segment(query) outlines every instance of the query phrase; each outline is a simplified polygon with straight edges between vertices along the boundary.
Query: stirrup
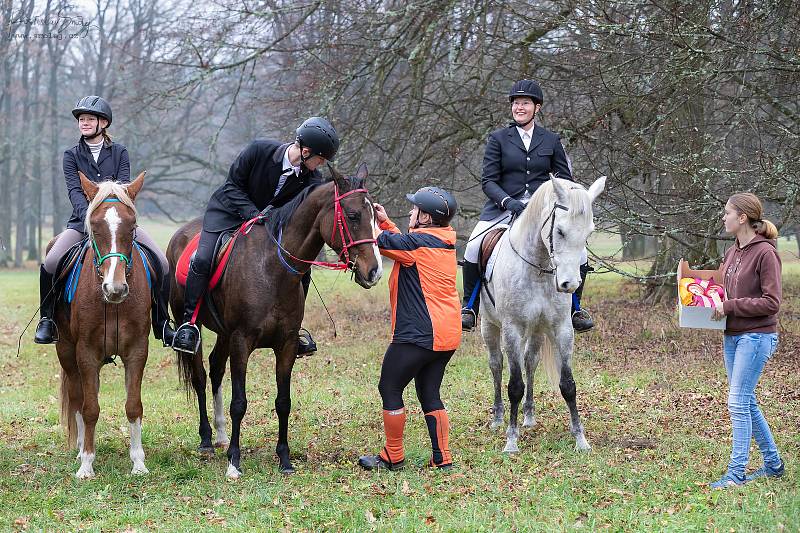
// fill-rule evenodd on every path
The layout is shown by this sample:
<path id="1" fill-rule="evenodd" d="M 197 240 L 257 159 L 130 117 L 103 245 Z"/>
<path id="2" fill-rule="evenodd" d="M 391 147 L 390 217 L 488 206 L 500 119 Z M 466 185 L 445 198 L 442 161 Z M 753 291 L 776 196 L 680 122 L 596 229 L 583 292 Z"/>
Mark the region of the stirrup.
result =
<path id="1" fill-rule="evenodd" d="M 461 308 L 462 330 L 463 331 L 471 332 L 476 328 L 477 324 L 477 313 L 472 309 L 467 307 Z M 471 317 L 472 322 L 472 326 L 465 326 L 464 322 L 465 314 L 467 317 Z"/>
<path id="2" fill-rule="evenodd" d="M 162 335 L 161 339 L 162 341 L 163 347 L 172 347 L 177 330 L 176 330 L 172 321 L 168 319 L 169 320 L 165 321 L 162 327 Z M 172 331 L 172 337 L 168 343 L 167 341 L 167 333 L 168 329 Z"/>
<path id="3" fill-rule="evenodd" d="M 186 322 L 180 326 L 176 331 L 172 346 L 171 347 L 176 351 L 185 353 L 189 353 L 193 355 L 197 353 L 201 343 L 201 336 L 200 332 L 199 327 L 192 323 Z M 181 331 L 187 329 L 192 329 L 196 332 L 197 336 L 197 340 L 193 350 L 175 346 L 175 340 L 176 342 Z"/>

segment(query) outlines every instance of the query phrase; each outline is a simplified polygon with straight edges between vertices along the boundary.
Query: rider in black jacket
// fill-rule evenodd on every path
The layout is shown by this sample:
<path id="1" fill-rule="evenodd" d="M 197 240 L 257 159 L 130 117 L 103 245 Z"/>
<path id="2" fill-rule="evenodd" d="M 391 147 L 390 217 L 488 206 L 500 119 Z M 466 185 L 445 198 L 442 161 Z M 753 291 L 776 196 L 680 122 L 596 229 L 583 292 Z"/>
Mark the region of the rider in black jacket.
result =
<path id="1" fill-rule="evenodd" d="M 538 83 L 531 80 L 520 80 L 514 84 L 508 96 L 514 121 L 509 126 L 493 131 L 488 138 L 483 162 L 482 189 L 488 198 L 482 210 L 479 220 L 470 237 L 464 254 L 462 328 L 468 332 L 475 328 L 479 308 L 480 280 L 478 265 L 478 254 L 482 239 L 481 235 L 493 226 L 510 223 L 513 215 L 518 215 L 524 210 L 527 201 L 541 184 L 550 179 L 550 175 L 569 180 L 573 179 L 571 165 L 558 135 L 533 122 L 543 103 L 543 93 Z M 573 296 L 572 319 L 573 326 L 577 332 L 589 331 L 594 324 L 588 312 L 579 306 L 586 276 L 590 268 L 587 262 L 580 267 L 582 283 Z"/>
<path id="2" fill-rule="evenodd" d="M 295 141 L 291 144 L 270 140 L 254 140 L 237 157 L 230 168 L 227 180 L 213 193 L 206 210 L 197 251 L 188 273 L 184 301 L 183 323 L 176 332 L 173 349 L 196 354 L 200 341 L 199 329 L 190 321 L 195 309 L 207 287 L 213 260 L 212 256 L 219 234 L 257 216 L 268 206 L 280 207 L 294 198 L 309 185 L 321 182 L 321 176 L 316 169 L 327 161 L 332 161 L 339 147 L 338 133 L 325 118 L 311 117 L 297 128 Z M 298 347 L 298 357 L 316 352 L 316 345 L 308 331 L 301 331 Z M 301 279 L 307 295 L 310 280 L 310 271 Z"/>

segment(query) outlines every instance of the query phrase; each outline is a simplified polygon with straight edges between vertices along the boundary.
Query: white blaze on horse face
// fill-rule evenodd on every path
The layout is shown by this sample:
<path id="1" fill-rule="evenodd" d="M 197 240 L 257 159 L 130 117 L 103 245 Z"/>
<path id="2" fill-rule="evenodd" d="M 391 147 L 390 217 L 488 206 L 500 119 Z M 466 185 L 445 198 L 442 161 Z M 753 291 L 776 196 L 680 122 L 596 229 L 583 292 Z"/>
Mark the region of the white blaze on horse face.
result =
<path id="1" fill-rule="evenodd" d="M 145 457 L 142 445 L 142 425 L 141 418 L 137 418 L 134 422 L 130 423 L 130 457 L 133 463 L 131 474 L 145 474 L 149 472 L 144 463 L 144 457 Z"/>
<path id="2" fill-rule="evenodd" d="M 369 199 L 365 197 L 365 203 L 367 206 L 369 211 L 372 228 L 373 238 L 377 238 L 380 232 L 379 228 L 377 226 L 376 219 L 373 206 Z M 383 270 L 382 265 L 382 261 L 378 247 L 376 243 L 373 243 L 372 247 L 374 252 L 377 264 L 377 270 L 374 282 L 377 283 L 377 281 L 381 279 Z"/>
<path id="3" fill-rule="evenodd" d="M 104 218 L 109 227 L 111 238 L 111 249 L 109 253 L 117 253 L 117 230 L 121 222 L 121 219 L 115 207 L 111 207 L 106 212 Z M 107 275 L 103 278 L 108 281 L 108 283 L 113 283 L 116 267 L 119 262 L 119 258 L 116 256 L 109 258 L 109 266 Z"/>

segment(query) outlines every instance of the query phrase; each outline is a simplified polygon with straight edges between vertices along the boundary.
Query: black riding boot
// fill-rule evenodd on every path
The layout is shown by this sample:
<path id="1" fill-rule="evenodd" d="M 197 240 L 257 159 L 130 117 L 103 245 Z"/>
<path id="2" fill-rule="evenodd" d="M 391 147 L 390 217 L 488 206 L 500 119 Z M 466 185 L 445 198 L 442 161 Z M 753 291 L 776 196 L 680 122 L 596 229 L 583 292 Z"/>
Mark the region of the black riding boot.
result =
<path id="1" fill-rule="evenodd" d="M 153 284 L 153 303 L 151 311 L 153 332 L 156 339 L 161 340 L 164 347 L 172 347 L 175 335 L 175 331 L 172 326 L 168 310 L 168 305 L 170 290 L 170 283 L 169 274 L 161 271 L 161 265 L 157 258 L 152 262 L 158 282 Z"/>
<path id="2" fill-rule="evenodd" d="M 317 351 L 317 346 L 309 331 L 301 327 L 298 338 L 298 348 L 296 357 L 299 358 L 312 355 L 313 353 Z M 304 274 L 301 280 L 304 292 L 304 296 L 307 297 L 311 280 L 311 273 L 310 270 Z"/>
<path id="3" fill-rule="evenodd" d="M 461 312 L 462 328 L 463 331 L 472 331 L 475 327 L 477 323 L 477 316 L 479 311 L 480 299 L 480 276 L 478 264 L 470 262 L 465 260 L 462 268 L 463 284 L 463 303 Z"/>
<path id="4" fill-rule="evenodd" d="M 190 323 L 191 318 L 200 299 L 207 289 L 209 274 L 196 272 L 192 263 L 189 270 L 184 296 L 184 310 L 183 323 L 175 333 L 172 345 L 174 350 L 195 354 L 200 346 L 200 329 L 194 324 Z"/>
<path id="5" fill-rule="evenodd" d="M 54 286 L 54 276 L 46 271 L 44 265 L 40 265 L 40 320 L 36 329 L 34 342 L 38 344 L 49 344 L 58 341 L 58 334 L 56 325 L 53 319 L 56 296 Z"/>
<path id="6" fill-rule="evenodd" d="M 593 319 L 586 309 L 581 308 L 580 304 L 585 283 L 588 272 L 595 270 L 587 263 L 580 266 L 580 271 L 581 283 L 573 295 L 572 310 L 571 314 L 573 327 L 577 333 L 582 333 L 591 330 L 594 326 Z"/>

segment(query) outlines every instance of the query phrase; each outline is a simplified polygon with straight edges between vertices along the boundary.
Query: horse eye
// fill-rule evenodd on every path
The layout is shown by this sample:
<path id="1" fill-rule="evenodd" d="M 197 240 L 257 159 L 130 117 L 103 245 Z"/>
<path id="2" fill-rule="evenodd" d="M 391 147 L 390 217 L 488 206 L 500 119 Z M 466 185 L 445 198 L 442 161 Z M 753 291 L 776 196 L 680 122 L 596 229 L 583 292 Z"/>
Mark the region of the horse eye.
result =
<path id="1" fill-rule="evenodd" d="M 564 235 L 563 231 L 559 228 L 558 230 L 557 228 L 557 235 L 560 237 L 564 237 Z"/>
<path id="2" fill-rule="evenodd" d="M 356 222 L 360 220 L 361 214 L 357 212 L 353 213 L 349 213 L 348 215 L 348 218 L 352 221 Z"/>

